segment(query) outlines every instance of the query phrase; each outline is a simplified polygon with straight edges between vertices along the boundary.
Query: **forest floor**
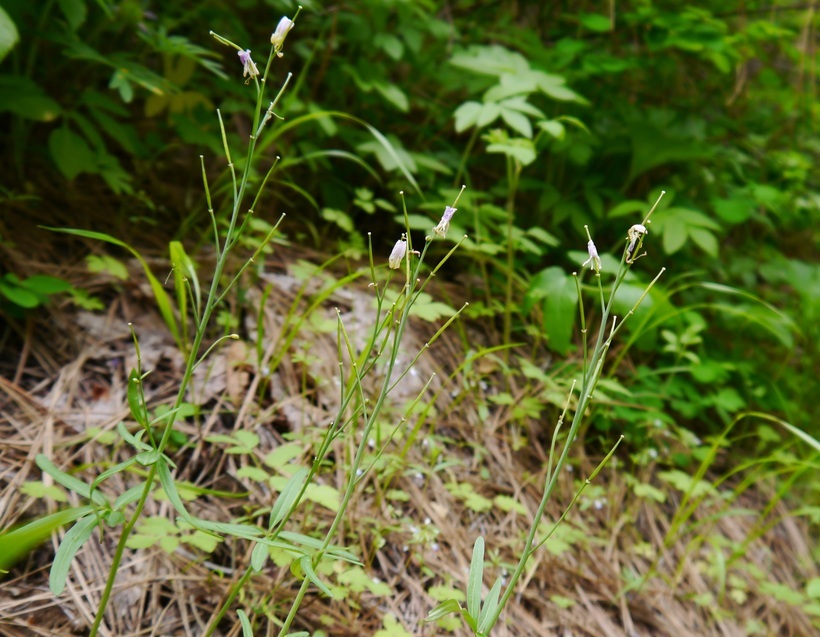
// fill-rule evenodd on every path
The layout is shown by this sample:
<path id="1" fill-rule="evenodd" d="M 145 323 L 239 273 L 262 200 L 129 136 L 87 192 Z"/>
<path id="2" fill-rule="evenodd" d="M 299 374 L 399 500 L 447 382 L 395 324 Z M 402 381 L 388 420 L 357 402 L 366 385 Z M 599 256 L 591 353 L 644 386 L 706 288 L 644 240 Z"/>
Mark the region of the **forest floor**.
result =
<path id="1" fill-rule="evenodd" d="M 774 484 L 740 485 L 740 478 L 717 485 L 719 474 L 709 474 L 690 516 L 681 514 L 686 495 L 657 478 L 656 463 L 631 464 L 627 440 L 617 461 L 608 463 L 548 542 L 534 556 L 494 636 L 809 635 L 818 628 L 816 611 L 792 603 L 788 592 L 819 576 L 809 525 L 783 500 L 768 508 Z M 364 567 L 331 565 L 320 574 L 335 593 L 332 600 L 311 589 L 294 627 L 329 636 L 469 634 L 457 621 L 442 625 L 422 621 L 438 602 L 464 592 L 473 544 L 480 534 L 488 546 L 485 587 L 512 571 L 542 493 L 556 411 L 524 426 L 512 422 L 510 408 L 487 401 L 504 379 L 492 356 L 474 362 L 483 369 L 454 372 L 465 357 L 463 341 L 451 334 L 436 342 L 397 389 L 385 414 L 385 438 L 432 373 L 437 374 L 423 400 L 431 406 L 421 414 L 415 410 L 357 489 L 338 541 L 359 555 Z M 129 322 L 139 336 L 149 407 L 174 401 L 182 361 L 144 285 L 116 281 L 63 264 L 48 269 L 105 298 L 106 310 L 93 312 L 55 303 L 33 319 L 13 324 L 0 353 L 0 523 L 2 530 L 66 506 L 83 504 L 76 495 L 58 489 L 33 463 L 39 453 L 86 482 L 132 453 L 114 432 L 121 421 L 133 430 L 126 394 L 128 372 L 136 363 Z M 244 517 L 265 524 L 278 482 L 296 462 L 310 463 L 310 452 L 338 406 L 338 359 L 334 312 L 339 307 L 352 333 L 371 300 L 365 283 L 356 282 L 334 292 L 313 311 L 274 370 L 257 364 L 257 352 L 268 362 L 275 355 L 305 274 L 306 262 L 277 248 L 277 260 L 246 294 L 245 307 L 231 307 L 243 339 L 217 351 L 196 378 L 189 399 L 198 412 L 178 423 L 179 439 L 171 451 L 189 508 L 199 517 L 223 521 Z M 120 637 L 142 635 L 199 635 L 247 564 L 252 546 L 233 539 L 208 547 L 187 542 L 189 530 L 156 521 L 175 519 L 168 499 L 151 498 L 145 511 L 154 524 L 136 528 L 146 547 L 125 552 L 102 634 Z M 66 528 L 13 567 L 0 586 L 0 636 L 88 634 L 111 561 L 119 529 L 108 529 L 83 547 L 70 568 L 66 590 L 57 598 L 49 590 L 49 568 Z M 283 618 L 299 584 L 281 553 L 247 584 L 235 607 Z M 333 497 L 345 484 L 343 463 L 333 462 L 317 478 L 321 485 L 291 523 L 302 533 L 325 530 L 333 516 Z M 577 447 L 546 514 L 550 524 L 558 519 L 598 460 Z M 139 471 L 118 473 L 99 488 L 114 498 L 138 482 Z M 405 347 L 408 361 L 432 333 L 430 323 L 413 322 Z M 486 325 L 462 326 L 474 350 L 499 341 Z M 256 434 L 244 450 L 230 449 L 224 442 L 239 430 Z M 222 635 L 241 634 L 234 611 L 219 626 Z M 335 443 L 332 458 L 344 458 L 356 440 Z M 273 623 L 262 620 L 255 635 L 274 634 Z M 721 451 L 724 472 L 740 459 Z M 258 313 L 264 287 L 270 283 L 275 290 Z M 257 344 L 259 318 L 266 326 L 262 344 Z M 23 485 L 43 480 L 42 492 Z"/>

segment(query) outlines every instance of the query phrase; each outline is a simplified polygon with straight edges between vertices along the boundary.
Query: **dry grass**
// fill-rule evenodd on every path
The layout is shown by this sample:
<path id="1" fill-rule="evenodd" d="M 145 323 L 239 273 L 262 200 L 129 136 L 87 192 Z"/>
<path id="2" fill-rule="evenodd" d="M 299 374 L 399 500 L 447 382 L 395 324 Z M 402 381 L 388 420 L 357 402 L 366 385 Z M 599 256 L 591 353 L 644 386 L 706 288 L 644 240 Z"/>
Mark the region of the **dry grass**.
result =
<path id="1" fill-rule="evenodd" d="M 424 356 L 384 416 L 397 422 L 401 404 L 414 395 L 433 371 L 439 374 L 431 394 L 441 388 L 429 426 L 390 481 L 380 469 L 361 485 L 338 539 L 360 555 L 369 575 L 391 586 L 393 594 L 352 593 L 342 602 L 312 596 L 302 607 L 298 627 L 334 636 L 373 635 L 392 612 L 411 635 L 429 636 L 447 633 L 421 621 L 436 602 L 428 593 L 439 584 L 464 590 L 472 545 L 479 533 L 486 539 L 493 578 L 515 560 L 539 500 L 551 420 L 532 424 L 528 446 L 513 450 L 507 412 L 494 408 L 489 422 L 479 415 L 480 389 L 452 401 L 451 394 L 463 379 L 446 380 L 463 350 L 459 341 L 443 339 Z M 714 550 L 708 545 L 687 551 L 686 538 L 665 549 L 663 542 L 676 506 L 674 491 L 663 505 L 637 498 L 625 482 L 621 467 L 609 467 L 597 478 L 604 491 L 599 505 L 573 511 L 558 544 L 538 552 L 494 636 L 746 635 L 748 621 L 761 622 L 767 635 L 810 635 L 814 629 L 806 612 L 762 592 L 747 568 L 751 564 L 790 588 L 818 575 L 808 529 L 781 504 L 773 514 L 780 519 L 729 572 L 747 583 L 746 598 L 719 594 L 708 568 Z M 104 467 L 128 457 L 129 449 L 88 443 L 86 433 L 91 426 L 107 431 L 129 418 L 125 395 L 127 372 L 133 364 L 133 350 L 125 323 L 133 321 L 140 335 L 145 369 L 153 369 L 147 389 L 150 405 L 167 403 L 173 396 L 181 362 L 142 289 L 125 288 L 100 315 L 53 310 L 48 321 L 28 329 L 22 324 L 3 352 L 0 385 L 0 529 L 57 509 L 51 500 L 35 500 L 19 491 L 24 482 L 41 478 L 33 460 L 38 452 L 89 481 Z M 293 349 L 305 338 L 317 360 L 306 366 L 285 356 L 259 401 L 262 375 L 243 348 L 222 349 L 195 385 L 195 401 L 205 406 L 199 420 L 178 426 L 194 444 L 175 453 L 179 478 L 201 487 L 238 494 L 230 499 L 205 495 L 188 504 L 196 516 L 226 521 L 269 507 L 275 494 L 236 473 L 243 467 L 256 463 L 294 432 L 309 457 L 309 443 L 334 416 L 338 397 L 335 334 L 323 335 L 306 329 Z M 169 554 L 156 547 L 126 553 L 106 619 L 105 636 L 199 635 L 249 560 L 248 543 L 227 541 L 208 556 L 186 547 Z M 86 634 L 118 539 L 108 528 L 99 541 L 88 542 L 72 565 L 66 591 L 56 600 L 48 590 L 48 571 L 59 537 L 38 549 L 4 578 L 0 594 L 0 634 L 9 636 Z M 289 570 L 269 564 L 247 588 L 240 606 L 282 617 L 298 584 Z M 265 310 L 267 358 L 271 357 L 295 288 L 281 266 L 270 280 L 277 288 Z M 527 512 L 471 511 L 446 485 L 468 484 L 483 497 L 513 496 Z M 323 311 L 332 319 L 338 306 L 355 335 L 369 298 L 362 287 L 334 295 Z M 253 455 L 230 455 L 203 440 L 208 434 L 250 429 L 262 438 Z M 737 542 L 757 528 L 757 516 L 730 516 L 717 519 L 710 535 Z M 593 460 L 581 458 L 564 477 L 548 518 L 555 520 L 572 497 L 574 478 L 591 472 Z M 333 512 L 307 502 L 291 526 L 304 532 L 327 527 Z M 622 594 L 625 574 L 644 575 L 657 558 L 658 570 L 641 589 Z M 136 484 L 137 476 L 124 472 L 105 483 L 103 492 L 117 494 Z M 742 506 L 761 511 L 767 496 L 765 484 L 746 492 Z M 416 352 L 429 335 L 427 324 L 413 324 L 406 352 Z M 346 476 L 337 462 L 319 477 L 323 483 L 341 489 Z M 151 500 L 144 514 L 173 518 L 173 508 L 165 501 Z M 430 445 L 439 445 L 447 467 L 432 470 Z M 240 635 L 238 622 L 227 618 L 220 628 L 223 635 Z M 252 311 L 244 322 L 250 346 L 256 329 Z M 705 521 L 717 505 L 703 505 L 695 517 Z M 391 498 L 387 484 L 407 494 L 407 501 Z M 556 595 L 571 601 L 567 609 L 551 601 Z M 337 442 L 332 457 L 342 458 L 347 450 Z M 651 467 L 643 467 L 640 480 L 651 481 Z M 263 622 L 257 634 L 277 634 Z"/>

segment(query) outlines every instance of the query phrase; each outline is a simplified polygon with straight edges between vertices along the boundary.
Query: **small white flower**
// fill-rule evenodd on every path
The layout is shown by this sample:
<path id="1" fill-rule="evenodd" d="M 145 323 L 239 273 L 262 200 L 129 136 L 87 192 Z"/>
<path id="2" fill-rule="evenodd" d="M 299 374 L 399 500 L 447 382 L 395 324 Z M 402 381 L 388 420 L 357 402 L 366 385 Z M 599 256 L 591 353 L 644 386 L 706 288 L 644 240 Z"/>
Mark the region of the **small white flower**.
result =
<path id="1" fill-rule="evenodd" d="M 641 224 L 635 224 L 628 230 L 628 238 L 630 242 L 627 249 L 626 263 L 632 263 L 635 258 L 635 251 L 637 250 L 637 246 L 641 238 L 648 232 L 646 227 Z"/>
<path id="2" fill-rule="evenodd" d="M 237 53 L 243 65 L 243 77 L 249 76 L 249 79 L 253 79 L 259 75 L 258 68 L 251 58 L 251 50 L 240 51 Z"/>
<path id="3" fill-rule="evenodd" d="M 581 265 L 585 266 L 589 263 L 591 268 L 595 270 L 596 272 L 600 272 L 601 268 L 601 260 L 598 254 L 597 249 L 593 241 L 591 239 L 588 243 L 588 250 L 589 258 Z"/>
<path id="4" fill-rule="evenodd" d="M 445 237 L 449 228 L 450 222 L 457 209 L 453 207 L 446 206 L 445 210 L 439 223 L 433 230 L 435 234 L 441 237 Z"/>
<path id="5" fill-rule="evenodd" d="M 294 27 L 294 22 L 286 17 L 282 17 L 272 35 L 270 40 L 272 45 L 280 50 L 288 33 Z"/>
<path id="6" fill-rule="evenodd" d="M 401 263 L 405 256 L 407 251 L 407 243 L 405 239 L 401 239 L 396 242 L 388 259 L 390 269 L 397 269 L 401 267 Z"/>

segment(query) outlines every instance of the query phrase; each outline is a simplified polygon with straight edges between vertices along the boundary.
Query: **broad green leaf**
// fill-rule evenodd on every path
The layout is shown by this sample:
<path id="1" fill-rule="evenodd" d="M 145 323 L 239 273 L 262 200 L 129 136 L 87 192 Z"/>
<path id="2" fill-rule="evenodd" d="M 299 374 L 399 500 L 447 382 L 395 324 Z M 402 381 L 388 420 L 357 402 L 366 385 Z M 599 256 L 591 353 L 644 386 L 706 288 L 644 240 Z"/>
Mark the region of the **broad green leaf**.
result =
<path id="1" fill-rule="evenodd" d="M 563 140 L 566 134 L 565 127 L 558 120 L 547 120 L 543 121 L 539 121 L 538 126 L 543 130 L 553 137 L 558 140 Z"/>
<path id="2" fill-rule="evenodd" d="M 68 180 L 72 180 L 81 173 L 86 172 L 97 173 L 97 162 L 95 153 L 83 138 L 67 128 L 57 128 L 49 134 L 48 145 L 51 156 L 60 171 Z"/>
<path id="3" fill-rule="evenodd" d="M 37 121 L 49 122 L 54 120 L 61 114 L 61 108 L 59 104 L 48 96 L 43 89 L 28 77 L 11 75 L 0 75 L 0 112 L 10 112 L 20 117 Z"/>
<path id="4" fill-rule="evenodd" d="M 515 159 L 523 165 L 526 166 L 535 161 L 536 157 L 535 148 L 530 140 L 522 138 L 515 138 L 500 142 L 492 143 L 487 146 L 487 153 L 499 153 Z"/>
<path id="5" fill-rule="evenodd" d="M 689 235 L 693 242 L 708 255 L 714 258 L 718 257 L 718 250 L 719 250 L 717 237 L 711 232 L 705 229 L 704 228 L 689 228 Z"/>
<path id="6" fill-rule="evenodd" d="M 482 128 L 496 120 L 501 113 L 501 107 L 495 103 L 484 103 L 482 106 L 478 114 L 476 124 L 477 127 Z"/>
<path id="7" fill-rule="evenodd" d="M 68 282 L 60 278 L 47 275 L 35 275 L 25 279 L 21 283 L 22 286 L 38 294 L 49 295 L 68 291 L 72 289 L 72 285 Z"/>
<path id="8" fill-rule="evenodd" d="M 58 4 L 72 31 L 76 31 L 78 27 L 82 25 L 86 18 L 87 14 L 87 8 L 84 0 L 58 0 Z"/>
<path id="9" fill-rule="evenodd" d="M 14 22 L 2 7 L 0 7 L 0 63 L 4 59 L 19 41 L 19 34 Z"/>
<path id="10" fill-rule="evenodd" d="M 664 492 L 651 485 L 644 483 L 637 483 L 633 485 L 633 491 L 637 497 L 648 498 L 662 503 L 666 501 L 666 496 Z"/>
<path id="11" fill-rule="evenodd" d="M 64 537 L 57 550 L 50 573 L 49 582 L 50 589 L 53 594 L 58 596 L 63 592 L 69 568 L 77 552 L 92 535 L 94 528 L 99 524 L 99 519 L 96 515 L 92 514 L 79 519 Z"/>
<path id="12" fill-rule="evenodd" d="M 611 30 L 613 26 L 609 18 L 600 14 L 580 13 L 578 17 L 580 24 L 591 31 L 600 32 L 606 32 Z"/>
<path id="13" fill-rule="evenodd" d="M 503 120 L 508 126 L 528 139 L 532 137 L 533 133 L 532 129 L 532 125 L 528 117 L 517 111 L 506 108 L 502 108 L 501 112 L 501 116 Z"/>
<path id="14" fill-rule="evenodd" d="M 409 112 L 409 101 L 406 95 L 396 84 L 376 82 L 373 86 L 385 99 L 403 113 Z"/>
<path id="15" fill-rule="evenodd" d="M 22 308 L 30 309 L 39 306 L 42 302 L 40 297 L 28 290 L 19 287 L 19 285 L 11 283 L 5 278 L 0 279 L 0 293 L 16 305 Z"/>
<path id="16" fill-rule="evenodd" d="M 607 214 L 608 217 L 613 218 L 624 216 L 632 215 L 637 212 L 644 213 L 649 209 L 648 203 L 638 200 L 628 200 L 618 204 L 611 209 Z"/>
<path id="17" fill-rule="evenodd" d="M 527 295 L 534 299 L 543 298 L 544 314 L 543 328 L 548 339 L 549 347 L 560 354 L 565 355 L 570 347 L 573 328 L 576 320 L 577 292 L 573 278 L 565 273 L 562 268 L 555 266 L 546 269 L 537 274 L 531 281 Z"/>
<path id="18" fill-rule="evenodd" d="M 481 597 L 483 582 L 484 556 L 484 541 L 481 535 L 475 541 L 468 578 L 467 593 L 467 610 L 474 619 L 478 620 L 481 607 Z"/>

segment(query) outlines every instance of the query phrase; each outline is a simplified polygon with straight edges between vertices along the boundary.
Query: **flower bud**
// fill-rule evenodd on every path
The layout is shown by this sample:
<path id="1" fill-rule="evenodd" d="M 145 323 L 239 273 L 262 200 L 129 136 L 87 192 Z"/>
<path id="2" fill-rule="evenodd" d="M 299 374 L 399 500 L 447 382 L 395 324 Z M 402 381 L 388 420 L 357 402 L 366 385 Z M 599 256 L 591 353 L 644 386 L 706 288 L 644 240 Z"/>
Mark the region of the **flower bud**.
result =
<path id="1" fill-rule="evenodd" d="M 590 263 L 590 267 L 596 271 L 596 272 L 600 272 L 601 268 L 601 260 L 597 251 L 597 249 L 593 241 L 591 239 L 588 243 L 588 250 L 589 258 L 583 263 L 583 267 Z"/>
<path id="2" fill-rule="evenodd" d="M 270 40 L 272 45 L 274 45 L 277 49 L 281 49 L 282 46 L 289 31 L 294 25 L 293 21 L 286 17 L 282 17 L 272 35 Z"/>
<path id="3" fill-rule="evenodd" d="M 407 243 L 405 239 L 401 239 L 396 242 L 388 259 L 389 267 L 392 269 L 397 269 L 401 267 L 401 263 L 405 256 L 407 249 Z"/>

